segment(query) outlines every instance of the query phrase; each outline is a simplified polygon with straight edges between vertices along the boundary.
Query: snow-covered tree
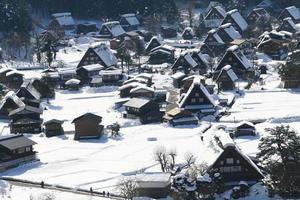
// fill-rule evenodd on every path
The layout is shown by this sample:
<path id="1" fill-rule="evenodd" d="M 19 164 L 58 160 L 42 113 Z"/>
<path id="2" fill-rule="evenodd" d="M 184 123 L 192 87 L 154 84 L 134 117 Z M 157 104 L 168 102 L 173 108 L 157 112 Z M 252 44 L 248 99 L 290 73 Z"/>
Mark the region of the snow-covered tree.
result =
<path id="1" fill-rule="evenodd" d="M 295 192 L 300 192 L 300 184 L 295 184 L 297 180 L 295 178 L 290 171 L 289 164 L 292 162 L 296 163 L 300 163 L 300 138 L 297 132 L 293 130 L 288 126 L 281 125 L 271 129 L 267 129 L 269 134 L 261 138 L 260 142 L 258 147 L 260 151 L 257 156 L 259 159 L 261 164 L 269 175 L 266 179 L 266 183 L 269 188 L 273 190 L 277 191 L 282 194 L 287 194 L 291 195 Z"/>

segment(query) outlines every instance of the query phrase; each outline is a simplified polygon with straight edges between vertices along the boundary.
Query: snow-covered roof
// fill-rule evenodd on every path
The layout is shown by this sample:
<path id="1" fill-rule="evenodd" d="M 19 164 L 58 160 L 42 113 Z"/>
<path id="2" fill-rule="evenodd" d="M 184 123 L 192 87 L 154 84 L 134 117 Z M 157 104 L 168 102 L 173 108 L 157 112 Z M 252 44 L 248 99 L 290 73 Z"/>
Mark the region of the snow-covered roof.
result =
<path id="1" fill-rule="evenodd" d="M 300 12 L 298 8 L 294 6 L 290 6 L 290 7 L 285 8 L 289 13 L 295 20 L 299 20 L 300 18 Z"/>
<path id="2" fill-rule="evenodd" d="M 243 125 L 247 125 L 251 127 L 255 127 L 255 125 L 251 122 L 247 121 L 243 121 L 239 123 L 236 125 L 237 128 Z"/>
<path id="3" fill-rule="evenodd" d="M 234 40 L 234 39 L 238 39 L 242 37 L 238 31 L 236 30 L 235 29 L 232 25 L 231 23 L 227 23 L 227 24 L 222 25 L 218 28 L 221 29 L 223 29 L 229 36 L 230 38 Z"/>
<path id="4" fill-rule="evenodd" d="M 124 104 L 124 106 L 126 106 L 136 108 L 140 108 L 150 102 L 150 100 L 141 98 L 133 98 L 131 99 Z"/>
<path id="5" fill-rule="evenodd" d="M 107 44 L 101 43 L 100 45 L 94 46 L 93 47 L 94 50 L 97 54 L 107 67 L 114 66 L 112 65 L 117 65 L 118 61 L 116 57 L 113 53 L 106 45 Z"/>
<path id="6" fill-rule="evenodd" d="M 87 65 L 80 67 L 88 71 L 95 71 L 100 70 L 104 68 L 105 67 L 99 64 L 90 64 L 92 65 Z"/>
<path id="7" fill-rule="evenodd" d="M 8 71 L 12 71 L 13 69 L 5 67 L 3 67 L 0 69 L 0 73 L 5 73 L 5 75 Z"/>
<path id="8" fill-rule="evenodd" d="M 10 99 L 17 105 L 19 106 L 17 107 L 24 107 L 25 105 L 21 99 L 17 96 L 15 92 L 11 91 L 9 91 L 4 97 L 1 102 L 0 108 L 2 108 L 5 103 L 8 99 Z"/>
<path id="9" fill-rule="evenodd" d="M 157 38 L 159 37 L 153 36 L 146 46 L 145 45 L 145 49 L 148 49 L 151 44 L 155 41 L 157 41 L 161 46 L 161 43 L 159 39 Z"/>
<path id="10" fill-rule="evenodd" d="M 140 25 L 140 23 L 135 14 L 133 13 L 129 13 L 131 14 L 126 14 L 120 15 L 125 18 L 129 24 L 133 26 L 136 25 Z"/>
<path id="11" fill-rule="evenodd" d="M 122 75 L 122 70 L 116 69 L 112 70 L 101 70 L 99 73 L 100 76 L 107 75 Z"/>
<path id="12" fill-rule="evenodd" d="M 224 44 L 224 42 L 217 33 L 217 30 L 215 29 L 213 29 L 209 31 L 208 34 L 212 35 L 217 42 L 221 44 Z"/>
<path id="13" fill-rule="evenodd" d="M 230 47 L 227 50 L 227 52 L 232 51 L 233 53 L 236 57 L 236 58 L 240 60 L 240 61 L 246 69 L 251 68 L 252 66 L 250 62 L 246 56 L 240 51 L 238 46 L 236 45 L 234 45 Z M 223 55 L 226 56 L 226 55 L 227 54 Z"/>
<path id="14" fill-rule="evenodd" d="M 237 75 L 235 73 L 232 69 L 230 65 L 227 65 L 223 67 L 221 72 L 222 74 L 222 71 L 225 71 L 233 82 L 237 81 L 238 79 Z"/>
<path id="15" fill-rule="evenodd" d="M 18 75 L 22 75 L 24 74 L 16 70 L 11 70 L 12 71 L 8 71 L 6 74 L 6 76 L 9 76 L 17 74 Z"/>
<path id="16" fill-rule="evenodd" d="M 162 188 L 166 187 L 171 184 L 171 174 L 169 173 L 162 173 L 158 172 L 156 173 L 148 173 L 140 174 L 136 175 L 136 179 L 138 187 L 143 188 Z"/>
<path id="17" fill-rule="evenodd" d="M 144 84 L 137 82 L 130 82 L 132 83 L 125 84 L 119 87 L 118 89 L 119 91 L 124 89 L 132 87 L 145 86 Z"/>
<path id="18" fill-rule="evenodd" d="M 58 22 L 61 26 L 71 26 L 75 25 L 75 23 L 71 15 L 71 13 L 67 12 L 63 13 L 56 13 L 52 14 L 52 18 L 53 16 Z"/>
<path id="19" fill-rule="evenodd" d="M 213 106 L 216 106 L 216 103 L 212 97 L 207 90 L 205 86 L 201 83 L 201 79 L 199 78 L 194 78 L 193 82 L 186 94 L 185 93 L 183 99 L 179 102 L 179 106 L 180 108 L 184 108 L 187 100 L 191 94 L 193 90 L 194 87 L 199 87 L 200 89 L 203 93 L 208 99 Z"/>
<path id="20" fill-rule="evenodd" d="M 107 22 L 102 24 L 102 26 L 106 26 L 113 36 L 116 37 L 124 34 L 125 32 L 121 25 L 120 26 L 120 22 L 118 21 L 110 21 L 112 22 Z"/>
<path id="21" fill-rule="evenodd" d="M 145 85 L 140 85 L 130 90 L 130 93 L 136 93 L 149 92 L 153 92 L 154 94 L 154 89 Z"/>
<path id="22" fill-rule="evenodd" d="M 216 6 L 214 7 L 224 18 L 226 15 L 226 11 L 220 6 Z"/>
<path id="23" fill-rule="evenodd" d="M 241 29 L 242 31 L 243 29 L 243 31 L 247 29 L 248 25 L 244 18 L 241 15 L 237 9 L 233 9 L 235 10 L 232 10 L 226 13 L 232 17 L 232 18 Z"/>
<path id="24" fill-rule="evenodd" d="M 80 80 L 76 79 L 71 79 L 67 81 L 66 80 L 65 85 L 78 85 L 80 82 Z"/>
<path id="25" fill-rule="evenodd" d="M 194 59 L 192 57 L 190 53 L 191 52 L 186 52 L 188 51 L 184 52 L 180 55 L 184 56 L 185 60 L 192 66 L 190 67 L 196 67 L 198 65 Z"/>
<path id="26" fill-rule="evenodd" d="M 173 79 L 178 79 L 184 77 L 185 77 L 185 73 L 179 71 L 177 72 L 170 77 Z"/>

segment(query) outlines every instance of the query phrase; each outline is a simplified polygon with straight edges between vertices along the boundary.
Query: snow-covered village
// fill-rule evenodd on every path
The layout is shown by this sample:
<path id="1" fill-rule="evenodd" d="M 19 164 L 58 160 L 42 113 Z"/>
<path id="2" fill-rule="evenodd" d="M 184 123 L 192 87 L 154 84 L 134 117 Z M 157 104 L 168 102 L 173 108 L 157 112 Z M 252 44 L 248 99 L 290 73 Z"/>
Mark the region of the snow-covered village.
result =
<path id="1" fill-rule="evenodd" d="M 300 0 L 164 0 L 160 1 L 154 0 L 0 0 L 0 200 L 7 200 L 182 200 L 269 200 L 300 199 Z"/>

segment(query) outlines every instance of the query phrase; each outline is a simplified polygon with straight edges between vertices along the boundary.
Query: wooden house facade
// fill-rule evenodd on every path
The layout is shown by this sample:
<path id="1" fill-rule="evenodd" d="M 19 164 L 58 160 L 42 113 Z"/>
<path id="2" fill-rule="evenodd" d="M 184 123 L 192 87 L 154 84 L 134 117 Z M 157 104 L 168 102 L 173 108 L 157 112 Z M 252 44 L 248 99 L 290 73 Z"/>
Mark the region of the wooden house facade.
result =
<path id="1" fill-rule="evenodd" d="M 242 16 L 237 9 L 235 9 L 226 13 L 226 17 L 224 19 L 222 23 L 223 25 L 228 23 L 232 23 L 231 24 L 235 29 L 236 30 L 242 35 L 244 31 L 248 28 L 248 24 L 244 18 Z"/>
<path id="2" fill-rule="evenodd" d="M 77 34 L 86 34 L 92 32 L 96 32 L 97 30 L 97 28 L 96 23 L 88 22 L 84 22 L 86 23 L 79 24 L 77 25 L 76 30 Z"/>
<path id="3" fill-rule="evenodd" d="M 131 13 L 127 14 L 125 14 L 121 15 L 120 20 L 120 24 L 125 31 L 132 31 L 137 30 L 140 25 L 140 23 L 136 15 L 137 14 Z"/>
<path id="4" fill-rule="evenodd" d="M 175 73 L 178 71 L 181 71 L 187 74 L 193 69 L 197 67 L 198 64 L 197 63 L 192 57 L 190 52 L 183 52 L 177 59 L 171 68 L 174 74 Z"/>
<path id="5" fill-rule="evenodd" d="M 294 6 L 289 6 L 291 7 L 288 7 L 284 9 L 283 9 L 278 18 L 280 20 L 285 20 L 283 19 L 288 18 L 290 17 L 294 22 L 295 23 L 300 23 L 300 12 L 299 8 L 298 8 Z"/>
<path id="6" fill-rule="evenodd" d="M 64 122 L 60 120 L 54 119 L 44 122 L 44 131 L 47 137 L 50 137 L 62 135 L 64 134 L 64 130 L 62 126 L 62 125 Z"/>
<path id="7" fill-rule="evenodd" d="M 244 136 L 256 136 L 256 129 L 254 124 L 250 122 L 246 121 L 243 121 L 238 124 L 237 125 L 235 129 L 234 135 L 235 137 Z"/>
<path id="8" fill-rule="evenodd" d="M 84 55 L 77 66 L 77 68 L 79 68 L 83 66 L 95 64 L 99 64 L 105 67 L 105 68 L 115 66 L 117 66 L 118 61 L 116 57 L 113 53 L 106 45 L 102 43 L 102 44 L 92 47 L 89 48 Z"/>
<path id="9" fill-rule="evenodd" d="M 232 70 L 230 65 L 226 65 L 228 66 L 223 67 L 216 79 L 215 82 L 217 83 L 219 92 L 220 91 L 233 90 L 237 87 L 235 85 L 238 78 L 233 70 Z"/>
<path id="10" fill-rule="evenodd" d="M 144 124 L 156 122 L 160 122 L 162 118 L 163 113 L 161 111 L 160 113 L 159 104 L 153 101 L 148 99 L 138 98 L 132 98 L 124 104 L 125 109 L 126 113 L 125 112 L 124 117 L 129 118 L 139 118 L 142 124 Z"/>
<path id="11" fill-rule="evenodd" d="M 204 19 L 204 24 L 206 28 L 216 28 L 220 26 L 226 15 L 226 11 L 220 6 L 214 6 L 216 7 L 212 7 L 207 14 Z"/>
<path id="12" fill-rule="evenodd" d="M 75 126 L 75 129 L 74 140 L 86 139 L 95 138 L 100 138 L 103 134 L 103 125 L 99 125 L 102 121 L 102 117 L 91 113 L 87 113 L 85 114 L 80 116 L 74 119 L 72 122 Z"/>
<path id="13" fill-rule="evenodd" d="M 88 65 L 82 66 L 76 69 L 77 76 L 80 78 L 82 83 L 89 83 L 92 79 L 93 77 L 98 76 L 99 76 L 99 72 L 104 68 L 102 65 L 98 64 L 90 64 L 92 65 Z"/>
<path id="14" fill-rule="evenodd" d="M 13 70 L 6 73 L 6 78 L 5 82 L 7 87 L 15 89 L 18 89 L 23 83 L 23 76 L 25 76 L 21 73 L 15 70 Z"/>
<path id="15" fill-rule="evenodd" d="M 40 117 L 43 111 L 41 108 L 38 108 L 26 105 L 25 107 L 18 108 L 14 110 L 9 113 L 10 122 L 9 127 L 10 125 L 10 132 L 15 134 L 20 133 L 40 133 L 42 130 L 42 121 L 43 121 Z"/>
<path id="16" fill-rule="evenodd" d="M 223 145 L 223 149 L 220 154 L 215 161 L 209 168 L 208 172 L 220 173 L 221 181 L 228 184 L 233 183 L 238 183 L 241 181 L 246 181 L 253 184 L 259 181 L 264 177 L 260 170 L 252 160 L 233 144 L 229 144 L 227 145 Z"/>
<path id="17" fill-rule="evenodd" d="M 198 112 L 202 115 L 213 114 L 215 113 L 215 110 L 216 104 L 213 98 L 206 88 L 201 82 L 202 81 L 198 78 L 193 79 L 193 84 L 192 84 L 187 92 L 182 94 L 180 99 L 178 103 L 179 108 L 185 110 L 187 110 L 193 112 Z"/>
<path id="18" fill-rule="evenodd" d="M 259 21 L 260 20 L 268 20 L 270 17 L 269 13 L 263 8 L 254 8 L 248 15 L 246 19 L 246 20 L 249 24 L 253 24 Z"/>
<path id="19" fill-rule="evenodd" d="M 14 110 L 25 106 L 24 102 L 12 91 L 9 91 L 4 97 L 1 102 L 0 109 L 0 118 L 8 118 L 9 113 Z"/>
<path id="20" fill-rule="evenodd" d="M 37 159 L 35 155 L 36 153 L 33 148 L 33 147 L 36 143 L 33 141 L 22 135 L 12 135 L 8 136 L 0 136 L 0 172 L 3 172 L 10 168 L 15 167 L 23 163 L 31 162 Z"/>
<path id="21" fill-rule="evenodd" d="M 247 73 L 248 72 L 252 70 L 252 65 L 246 56 L 239 50 L 238 46 L 233 46 L 229 48 L 228 48 L 224 55 L 218 64 L 215 70 L 215 74 L 218 75 L 223 67 L 227 65 L 230 65 L 232 69 L 239 78 L 240 78 L 244 77 Z"/>
<path id="22" fill-rule="evenodd" d="M 169 124 L 173 126 L 184 125 L 198 125 L 198 118 L 193 115 L 192 112 L 184 110 L 182 110 L 177 107 L 174 108 L 168 111 L 166 111 L 164 116 L 163 117 L 163 122 L 169 123 Z"/>
<path id="23" fill-rule="evenodd" d="M 100 37 L 111 38 L 118 38 L 122 37 L 125 33 L 125 32 L 121 25 L 119 21 L 113 21 L 109 22 L 103 23 L 100 29 L 99 34 L 102 36 Z"/>
<path id="24" fill-rule="evenodd" d="M 152 37 L 151 39 L 145 47 L 145 51 L 148 52 L 149 52 L 153 49 L 157 47 L 161 46 L 161 42 L 159 41 L 157 37 Z"/>

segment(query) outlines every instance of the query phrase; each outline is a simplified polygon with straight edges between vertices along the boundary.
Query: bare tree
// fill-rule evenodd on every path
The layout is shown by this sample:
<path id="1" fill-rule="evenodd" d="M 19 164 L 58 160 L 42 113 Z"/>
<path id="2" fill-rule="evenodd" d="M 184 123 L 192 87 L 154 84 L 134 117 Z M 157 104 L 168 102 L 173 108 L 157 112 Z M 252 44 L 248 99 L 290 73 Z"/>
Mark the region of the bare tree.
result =
<path id="1" fill-rule="evenodd" d="M 137 189 L 137 184 L 135 178 L 131 177 L 126 177 L 128 178 L 124 178 L 119 181 L 118 187 L 117 187 L 121 195 L 125 197 L 127 199 L 131 199 L 136 195 Z"/>
<path id="2" fill-rule="evenodd" d="M 169 155 L 171 160 L 170 163 L 170 167 L 172 170 L 175 166 L 175 162 L 176 164 L 175 159 L 177 155 L 177 151 L 174 147 L 172 150 L 171 148 L 168 152 L 168 156 Z"/>
<path id="3" fill-rule="evenodd" d="M 194 164 L 195 164 L 196 160 L 196 157 L 190 152 L 186 152 L 185 156 L 184 157 L 186 164 L 186 166 L 190 167 L 191 166 Z"/>
<path id="4" fill-rule="evenodd" d="M 164 146 L 159 146 L 155 149 L 154 153 L 154 157 L 155 161 L 159 162 L 159 163 L 161 167 L 162 172 L 164 172 L 168 171 L 169 162 L 169 158 L 167 154 L 166 149 Z"/>

